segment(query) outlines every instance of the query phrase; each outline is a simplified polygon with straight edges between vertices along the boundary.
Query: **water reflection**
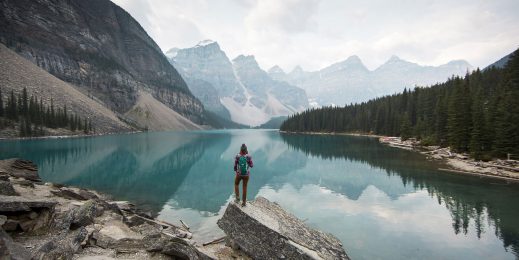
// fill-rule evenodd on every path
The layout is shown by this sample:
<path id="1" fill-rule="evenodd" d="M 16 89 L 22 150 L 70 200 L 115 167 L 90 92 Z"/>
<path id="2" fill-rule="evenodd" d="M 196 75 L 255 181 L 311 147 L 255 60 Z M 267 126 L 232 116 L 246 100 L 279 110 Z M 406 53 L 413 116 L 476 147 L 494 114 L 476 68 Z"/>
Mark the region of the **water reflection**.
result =
<path id="1" fill-rule="evenodd" d="M 219 234 L 216 222 L 233 193 L 233 159 L 242 143 L 247 144 L 255 162 L 248 191 L 250 198 L 261 195 L 278 202 L 301 218 L 308 218 L 307 223 L 334 234 L 344 242 L 345 247 L 354 258 L 435 258 L 508 257 L 513 256 L 502 251 L 494 252 L 501 244 L 518 253 L 519 225 L 516 220 L 519 215 L 519 193 L 517 186 L 489 180 L 439 173 L 435 164 L 428 162 L 419 154 L 381 145 L 373 138 L 336 136 L 283 135 L 273 131 L 208 131 L 206 132 L 154 133 L 52 140 L 0 141 L 0 158 L 21 157 L 35 161 L 40 167 L 40 175 L 44 180 L 94 189 L 110 194 L 117 200 L 129 200 L 156 213 L 159 217 L 172 222 L 182 219 L 187 220 L 195 231 L 209 235 Z"/>
<path id="2" fill-rule="evenodd" d="M 402 186 L 427 191 L 428 196 L 435 197 L 438 204 L 443 205 L 449 210 L 452 220 L 452 229 L 456 235 L 462 233 L 467 236 L 469 232 L 469 225 L 474 224 L 475 235 L 479 240 L 483 232 L 494 232 L 503 242 L 504 248 L 510 248 L 517 256 L 519 251 L 519 224 L 517 220 L 519 213 L 519 197 L 518 186 L 501 181 L 436 172 L 434 163 L 426 162 L 420 154 L 380 145 L 375 138 L 332 136 L 300 135 L 282 135 L 283 140 L 291 147 L 307 154 L 328 160 L 342 159 L 353 161 L 365 162 L 374 167 L 384 170 L 388 176 L 399 176 Z M 365 183 L 357 182 L 357 189 L 365 191 L 369 185 L 373 185 L 394 199 L 400 195 L 406 194 L 407 191 L 392 192 L 369 177 L 364 178 Z M 324 185 L 328 188 L 346 195 L 351 199 L 358 199 L 347 195 L 338 189 L 334 189 L 332 185 Z M 484 228 L 494 227 L 493 231 Z M 387 179 L 382 181 L 387 183 Z"/>

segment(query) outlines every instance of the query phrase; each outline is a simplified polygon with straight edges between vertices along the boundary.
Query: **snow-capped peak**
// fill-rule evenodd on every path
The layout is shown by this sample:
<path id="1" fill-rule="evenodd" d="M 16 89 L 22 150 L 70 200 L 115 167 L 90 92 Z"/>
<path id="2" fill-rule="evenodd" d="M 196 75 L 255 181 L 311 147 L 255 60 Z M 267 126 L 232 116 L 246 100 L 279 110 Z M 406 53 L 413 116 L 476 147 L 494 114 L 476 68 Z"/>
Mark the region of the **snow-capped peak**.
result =
<path id="1" fill-rule="evenodd" d="M 401 61 L 401 60 L 398 56 L 394 55 L 392 55 L 388 61 L 388 62 L 392 62 Z"/>
<path id="2" fill-rule="evenodd" d="M 202 47 L 215 43 L 215 41 L 207 39 L 202 41 L 201 41 L 194 47 Z"/>
<path id="3" fill-rule="evenodd" d="M 285 73 L 282 68 L 281 68 L 277 65 L 274 66 L 267 71 L 270 73 L 278 73 L 285 74 Z"/>

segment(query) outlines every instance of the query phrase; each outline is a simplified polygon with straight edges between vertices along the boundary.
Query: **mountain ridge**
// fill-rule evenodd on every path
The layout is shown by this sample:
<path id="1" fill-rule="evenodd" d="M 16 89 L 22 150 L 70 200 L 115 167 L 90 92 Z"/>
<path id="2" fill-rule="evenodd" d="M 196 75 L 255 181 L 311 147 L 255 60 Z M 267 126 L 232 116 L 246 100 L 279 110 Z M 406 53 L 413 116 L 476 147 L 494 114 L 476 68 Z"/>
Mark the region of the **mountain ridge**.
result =
<path id="1" fill-rule="evenodd" d="M 337 62 L 316 71 L 305 71 L 299 65 L 287 74 L 277 64 L 269 70 L 269 75 L 276 80 L 284 81 L 302 88 L 306 90 L 310 99 L 320 105 L 342 105 L 360 102 L 401 91 L 405 88 L 412 88 L 418 85 L 430 85 L 444 81 L 454 75 L 463 75 L 474 69 L 466 60 L 454 60 L 438 66 L 426 66 L 404 60 L 393 54 L 388 60 L 373 70 L 369 70 L 358 56 L 353 55 L 342 61 Z"/>
<path id="2" fill-rule="evenodd" d="M 106 0 L 81 1 L 77 0 L 43 0 L 39 1 L 21 0 L 4 0 L 0 13 L 0 42 L 56 77 L 75 86 L 83 93 L 94 96 L 110 109 L 121 115 L 129 111 L 139 100 L 139 91 L 147 91 L 157 100 L 190 120 L 199 124 L 204 122 L 203 114 L 204 108 L 200 101 L 195 98 L 180 75 L 170 63 L 158 46 L 142 27 L 129 13 L 110 1 Z"/>

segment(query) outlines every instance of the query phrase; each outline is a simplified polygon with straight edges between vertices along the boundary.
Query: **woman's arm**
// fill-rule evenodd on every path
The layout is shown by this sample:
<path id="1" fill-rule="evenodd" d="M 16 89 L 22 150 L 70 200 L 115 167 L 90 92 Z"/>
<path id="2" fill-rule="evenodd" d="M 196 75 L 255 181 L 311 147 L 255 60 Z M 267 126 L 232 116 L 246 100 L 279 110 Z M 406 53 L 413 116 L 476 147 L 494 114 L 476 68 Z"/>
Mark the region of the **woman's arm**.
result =
<path id="1" fill-rule="evenodd" d="M 253 167 L 253 163 L 252 158 L 249 154 L 247 158 L 248 159 L 248 163 L 251 168 Z"/>
<path id="2" fill-rule="evenodd" d="M 239 159 L 237 155 L 235 158 L 234 165 L 234 171 L 236 172 L 237 171 L 238 159 Z"/>

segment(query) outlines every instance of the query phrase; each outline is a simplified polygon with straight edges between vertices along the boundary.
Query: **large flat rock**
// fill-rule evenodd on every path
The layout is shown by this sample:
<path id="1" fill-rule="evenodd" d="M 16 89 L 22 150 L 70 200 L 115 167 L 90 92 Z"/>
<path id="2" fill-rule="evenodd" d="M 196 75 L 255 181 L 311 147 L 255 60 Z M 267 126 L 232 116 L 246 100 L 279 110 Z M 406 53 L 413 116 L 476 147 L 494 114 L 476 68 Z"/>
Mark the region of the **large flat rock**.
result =
<path id="1" fill-rule="evenodd" d="M 0 195 L 0 212 L 18 212 L 23 211 L 28 212 L 34 209 L 53 209 L 57 202 L 53 200 L 45 199 L 30 199 L 18 196 L 10 196 Z"/>
<path id="2" fill-rule="evenodd" d="M 248 203 L 246 207 L 242 207 L 233 202 L 229 204 L 223 216 L 217 223 L 234 243 L 242 250 L 254 259 L 349 259 L 339 240 L 332 235 L 308 227 L 305 223 L 286 211 L 277 204 L 273 203 L 262 197 L 258 197 L 253 201 Z"/>

